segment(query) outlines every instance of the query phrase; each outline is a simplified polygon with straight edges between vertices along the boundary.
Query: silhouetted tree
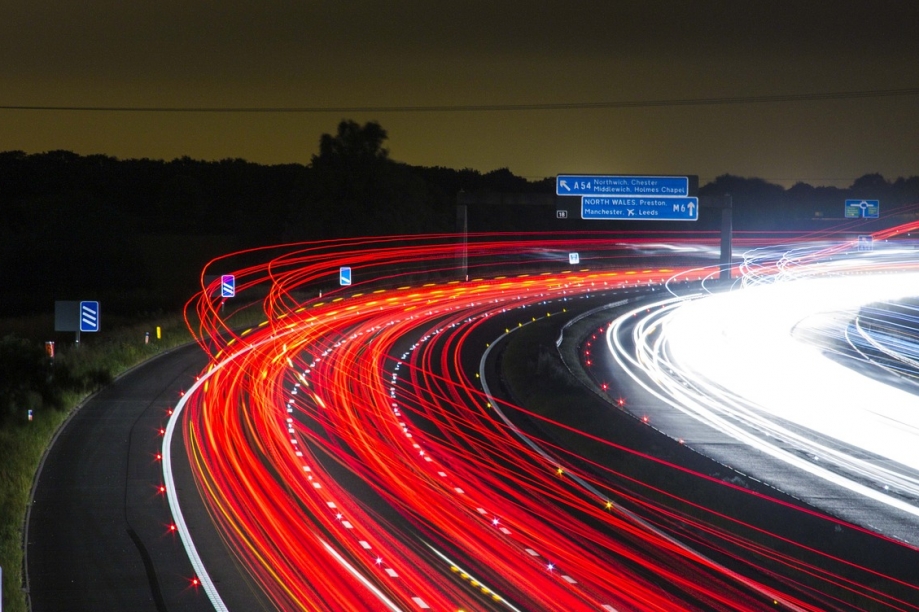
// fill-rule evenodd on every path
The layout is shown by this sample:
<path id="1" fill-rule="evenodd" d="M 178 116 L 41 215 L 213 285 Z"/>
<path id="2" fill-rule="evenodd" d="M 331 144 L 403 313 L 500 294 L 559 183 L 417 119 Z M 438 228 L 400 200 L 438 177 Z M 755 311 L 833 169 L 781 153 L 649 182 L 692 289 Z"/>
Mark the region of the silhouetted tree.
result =
<path id="1" fill-rule="evenodd" d="M 336 135 L 323 134 L 320 139 L 319 153 L 314 155 L 304 188 L 303 201 L 293 202 L 291 233 L 292 238 L 321 238 L 360 235 L 376 235 L 392 233 L 415 233 L 428 230 L 430 213 L 427 203 L 427 185 L 406 165 L 391 161 L 383 144 L 387 137 L 386 131 L 377 122 L 369 122 L 361 126 L 353 121 L 345 120 L 339 123 Z"/>
<path id="2" fill-rule="evenodd" d="M 889 188 L 889 184 L 880 173 L 870 173 L 862 176 L 856 179 L 850 188 L 851 193 L 856 197 L 866 197 L 872 194 L 876 194 L 879 192 L 885 192 Z"/>
<path id="3" fill-rule="evenodd" d="M 319 154 L 312 156 L 312 162 L 313 168 L 334 165 L 368 164 L 376 161 L 388 159 L 388 150 L 382 147 L 383 143 L 388 137 L 387 132 L 376 122 L 369 122 L 361 126 L 352 120 L 344 120 L 339 123 L 336 135 L 323 134 L 320 139 Z"/>

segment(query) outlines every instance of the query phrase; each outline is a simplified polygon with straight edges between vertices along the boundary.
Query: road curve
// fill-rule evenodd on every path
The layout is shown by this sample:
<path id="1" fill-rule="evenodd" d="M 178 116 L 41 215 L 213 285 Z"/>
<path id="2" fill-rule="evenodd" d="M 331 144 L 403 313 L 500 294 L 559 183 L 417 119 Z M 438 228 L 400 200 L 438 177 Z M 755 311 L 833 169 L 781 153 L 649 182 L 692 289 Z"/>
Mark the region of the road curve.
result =
<path id="1" fill-rule="evenodd" d="M 47 454 L 35 485 L 26 530 L 26 573 L 32 612 L 96 610 L 126 610 L 146 612 L 213 610 L 211 604 L 191 582 L 193 572 L 177 537 L 170 530 L 171 519 L 165 499 L 158 489 L 162 479 L 158 456 L 161 429 L 182 391 L 188 388 L 208 360 L 197 345 L 189 345 L 158 357 L 134 369 L 92 397 L 65 424 Z M 258 609 L 247 588 L 239 588 L 239 597 L 229 584 L 225 590 L 240 609 Z"/>
<path id="2" fill-rule="evenodd" d="M 599 473 L 579 472 L 576 463 L 556 462 L 524 445 L 495 419 L 465 356 L 480 355 L 489 340 L 510 332 L 505 326 L 482 336 L 477 334 L 512 311 L 528 322 L 563 314 L 571 301 L 591 294 L 662 283 L 674 270 L 583 269 L 460 280 L 424 278 L 421 284 L 401 280 L 400 266 L 419 257 L 453 258 L 457 245 L 358 245 L 338 257 L 301 248 L 239 271 L 237 288 L 259 289 L 267 321 L 230 339 L 223 333 L 230 325 L 214 286 L 204 286 L 196 305 L 201 325 L 199 340 L 215 356 L 210 376 L 176 418 L 211 515 L 279 609 L 367 609 L 482 608 L 483 593 L 495 608 L 644 610 L 701 609 L 853 609 L 821 594 L 840 577 L 779 550 L 766 550 L 755 570 L 762 582 L 719 565 L 647 527 L 652 521 L 710 548 L 721 557 L 764 551 L 761 534 L 749 539 L 721 529 L 723 517 L 703 507 L 680 513 L 638 497 Z M 362 503 L 329 471 L 325 457 L 348 469 L 427 537 L 425 541 L 381 518 L 379 506 Z M 388 284 L 343 289 L 318 298 L 308 288 L 349 263 L 359 276 L 390 279 Z M 469 245 L 469 254 L 490 262 L 519 256 L 504 243 Z M 640 523 L 618 509 L 622 498 L 649 518 Z M 799 568 L 823 584 L 801 586 Z M 603 494 L 584 493 L 583 481 Z M 406 335 L 418 340 L 400 351 Z M 776 559 L 789 575 L 776 573 Z"/>

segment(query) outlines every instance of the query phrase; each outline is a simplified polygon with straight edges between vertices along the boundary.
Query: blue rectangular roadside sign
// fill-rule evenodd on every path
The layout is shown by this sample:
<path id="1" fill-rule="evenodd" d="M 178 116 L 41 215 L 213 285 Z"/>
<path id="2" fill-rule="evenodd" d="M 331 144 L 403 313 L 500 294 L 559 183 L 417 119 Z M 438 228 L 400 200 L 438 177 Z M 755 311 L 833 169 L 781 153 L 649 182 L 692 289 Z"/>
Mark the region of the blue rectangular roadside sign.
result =
<path id="1" fill-rule="evenodd" d="M 587 220 L 630 220 L 659 221 L 698 221 L 698 198 L 694 197 L 590 197 L 584 196 L 581 202 L 581 218 Z"/>
<path id="2" fill-rule="evenodd" d="M 866 200 L 850 199 L 845 201 L 845 218 L 879 218 L 879 200 Z"/>
<path id="3" fill-rule="evenodd" d="M 80 301 L 80 319 L 79 332 L 98 332 L 100 328 L 100 307 L 98 301 Z"/>
<path id="4" fill-rule="evenodd" d="M 351 268 L 343 266 L 344 267 L 340 267 L 340 273 L 339 278 L 341 286 L 347 286 L 352 284 Z"/>
<path id="5" fill-rule="evenodd" d="M 630 176 L 610 175 L 606 176 L 596 175 L 557 175 L 556 195 L 563 196 L 635 196 L 684 197 L 689 196 L 689 177 L 683 176 Z"/>
<path id="6" fill-rule="evenodd" d="M 235 275 L 221 275 L 221 297 L 226 298 L 230 298 L 235 297 Z"/>

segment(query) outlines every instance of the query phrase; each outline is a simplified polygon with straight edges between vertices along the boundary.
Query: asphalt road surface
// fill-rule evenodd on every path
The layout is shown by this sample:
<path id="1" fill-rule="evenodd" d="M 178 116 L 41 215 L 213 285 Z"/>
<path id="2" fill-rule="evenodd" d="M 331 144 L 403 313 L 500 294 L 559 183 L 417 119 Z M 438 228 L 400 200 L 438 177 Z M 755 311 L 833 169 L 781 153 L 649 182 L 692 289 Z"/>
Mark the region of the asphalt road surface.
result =
<path id="1" fill-rule="evenodd" d="M 164 611 L 213 610 L 204 592 L 193 584 L 193 571 L 179 539 L 170 529 L 170 516 L 166 500 L 158 489 L 163 477 L 157 455 L 161 445 L 160 428 L 165 425 L 168 411 L 208 361 L 197 345 L 189 345 L 148 362 L 122 377 L 90 399 L 64 427 L 47 455 L 36 486 L 27 526 L 26 569 L 32 612 L 97 610 Z M 218 569 L 229 583 L 222 589 L 234 609 L 256 610 L 262 607 L 218 539 L 209 540 L 206 532 L 196 534 L 203 552 L 218 558 Z M 192 491 L 194 485 L 180 477 L 178 486 Z"/>

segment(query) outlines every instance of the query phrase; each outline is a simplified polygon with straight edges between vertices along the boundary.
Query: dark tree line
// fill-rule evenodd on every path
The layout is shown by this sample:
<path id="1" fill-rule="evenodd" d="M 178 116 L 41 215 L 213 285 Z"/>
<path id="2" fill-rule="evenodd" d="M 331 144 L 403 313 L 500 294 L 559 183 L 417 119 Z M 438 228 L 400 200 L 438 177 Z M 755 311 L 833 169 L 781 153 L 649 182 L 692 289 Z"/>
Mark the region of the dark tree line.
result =
<path id="1" fill-rule="evenodd" d="M 296 240 L 313 240 L 349 236 L 453 231 L 457 190 L 501 190 L 512 176 L 506 169 L 493 172 L 414 167 L 391 160 L 384 146 L 387 133 L 378 123 L 341 122 L 335 134 L 324 134 L 310 165 L 292 164 L 265 166 L 234 158 L 211 162 L 183 158 L 170 161 L 143 159 L 122 160 L 102 155 L 81 156 L 64 150 L 30 155 L 17 151 L 0 153 L 0 315 L 50 310 L 54 300 L 104 299 L 108 312 L 176 308 L 195 290 L 198 273 L 211 258 L 235 250 Z M 529 185 L 522 178 L 515 187 Z"/>
<path id="2" fill-rule="evenodd" d="M 845 201 L 849 199 L 869 199 L 880 200 L 882 216 L 890 216 L 905 219 L 915 219 L 919 211 L 919 176 L 888 181 L 879 174 L 873 173 L 857 178 L 850 187 L 819 186 L 815 187 L 800 181 L 788 189 L 757 178 L 743 178 L 725 174 L 700 188 L 700 195 L 714 195 L 732 194 L 734 206 L 734 226 L 742 230 L 761 231 L 818 229 L 829 221 L 840 220 L 844 215 Z"/>
<path id="3" fill-rule="evenodd" d="M 184 158 L 167 161 L 144 159 L 121 160 L 103 155 L 81 156 L 64 150 L 29 155 L 19 151 L 0 153 L 0 314 L 49 311 L 55 299 L 104 299 L 108 312 L 148 310 L 177 307 L 195 289 L 198 272 L 211 258 L 234 250 L 283 242 L 351 236 L 455 231 L 457 193 L 554 193 L 554 178 L 530 182 L 502 168 L 485 174 L 474 170 L 411 166 L 391 159 L 385 146 L 387 132 L 377 123 L 340 122 L 335 134 L 324 134 L 310 163 L 266 166 L 235 159 L 208 162 Z M 700 195 L 733 194 L 737 229 L 794 229 L 789 225 L 842 215 L 842 202 L 849 197 L 882 199 L 882 210 L 919 201 L 919 177 L 888 182 L 878 174 L 862 176 L 848 189 L 798 184 L 788 189 L 760 180 L 724 175 L 700 189 Z M 527 224 L 527 215 L 480 212 L 476 214 Z M 702 218 L 694 229 L 716 227 Z M 488 227 L 497 230 L 519 231 L 522 227 Z"/>

